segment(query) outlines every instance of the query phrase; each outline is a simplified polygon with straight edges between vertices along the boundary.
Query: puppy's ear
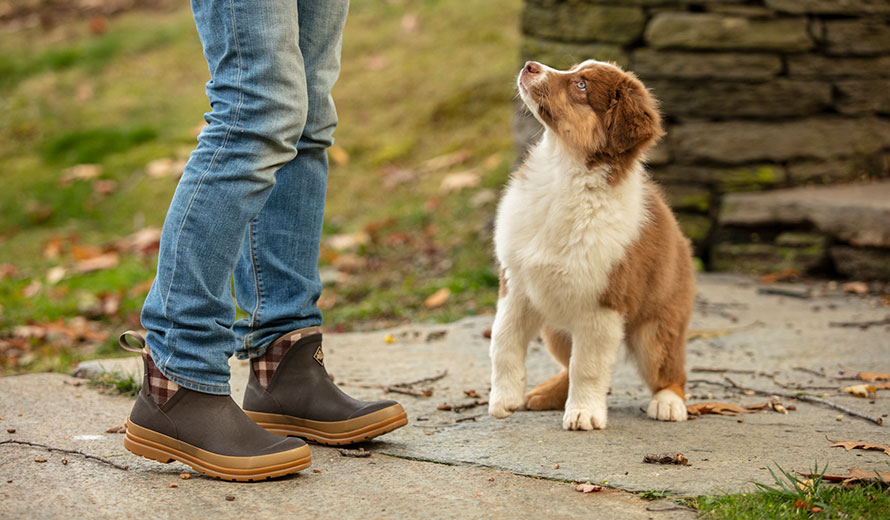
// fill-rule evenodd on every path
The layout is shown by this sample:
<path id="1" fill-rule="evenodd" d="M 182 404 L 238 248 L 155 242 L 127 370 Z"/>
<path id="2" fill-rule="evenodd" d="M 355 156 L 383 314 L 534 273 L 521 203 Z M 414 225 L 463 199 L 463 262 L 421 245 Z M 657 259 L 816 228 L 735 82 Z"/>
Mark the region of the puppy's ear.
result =
<path id="1" fill-rule="evenodd" d="M 607 146 L 612 154 L 619 155 L 637 148 L 648 147 L 664 134 L 656 101 L 636 78 L 628 73 L 628 77 L 623 78 L 618 84 L 614 92 L 610 107 L 604 117 L 607 137 Z"/>

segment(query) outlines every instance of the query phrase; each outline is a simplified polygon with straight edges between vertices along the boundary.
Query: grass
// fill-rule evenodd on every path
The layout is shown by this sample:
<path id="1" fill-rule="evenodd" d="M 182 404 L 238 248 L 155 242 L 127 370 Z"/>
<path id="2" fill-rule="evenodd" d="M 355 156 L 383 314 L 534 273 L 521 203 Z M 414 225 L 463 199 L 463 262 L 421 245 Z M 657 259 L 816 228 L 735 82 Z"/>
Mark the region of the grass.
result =
<path id="1" fill-rule="evenodd" d="M 93 35 L 85 19 L 53 27 L 0 30 L 0 164 L 4 189 L 0 191 L 0 263 L 7 274 L 0 274 L 0 374 L 48 370 L 65 371 L 78 361 L 120 352 L 114 340 L 120 329 L 138 327 L 138 312 L 156 268 L 155 256 L 123 253 L 116 267 L 83 274 L 76 273 L 77 250 L 104 247 L 144 227 L 160 227 L 177 181 L 174 177 L 151 178 L 145 168 L 153 159 L 185 159 L 194 146 L 196 131 L 208 106 L 203 87 L 209 76 L 187 4 L 167 10 L 139 10 L 110 18 L 106 32 Z M 400 2 L 353 1 L 344 36 L 342 72 L 334 91 L 340 117 L 336 145 L 348 158 L 331 164 L 323 241 L 339 233 L 368 232 L 372 239 L 358 251 L 342 252 L 323 246 L 321 266 L 330 270 L 352 256 L 361 260 L 361 267 L 324 291 L 325 326 L 334 330 L 370 329 L 412 321 L 451 321 L 467 315 L 494 311 L 497 281 L 490 244 L 494 202 L 514 160 L 510 127 L 514 77 L 518 67 L 518 0 L 407 0 Z M 18 337 L 22 326 L 75 328 L 83 317 L 106 334 L 104 340 L 72 333 L 68 339 Z M 448 174 L 467 170 L 479 175 L 480 186 L 446 194 L 439 186 Z M 95 179 L 60 182 L 69 169 L 80 164 L 96 164 L 100 173 Z M 447 168 L 428 168 L 426 160 L 455 152 L 466 154 L 463 162 Z M 440 307 L 426 308 L 424 300 L 440 288 L 448 288 L 451 296 Z M 96 310 L 110 298 L 120 302 L 110 313 Z M 52 268 L 65 268 L 62 280 L 51 279 Z M 405 174 L 401 182 L 388 183 L 396 171 Z M 60 244 L 58 255 L 48 254 L 48 244 Z M 100 181 L 112 191 L 97 190 Z"/>
<path id="2" fill-rule="evenodd" d="M 142 386 L 142 380 L 131 374 L 124 374 L 117 372 L 104 372 L 95 378 L 89 380 L 88 385 L 92 388 L 97 388 L 105 391 L 128 396 L 134 396 L 138 394 Z"/>
<path id="3" fill-rule="evenodd" d="M 803 479 L 777 466 L 778 474 L 770 469 L 774 482 L 773 486 L 755 482 L 756 491 L 751 493 L 703 496 L 687 501 L 686 504 L 698 510 L 704 519 L 802 519 L 816 518 L 871 519 L 885 518 L 890 508 L 890 489 L 887 485 L 865 484 L 844 487 L 838 484 L 830 484 L 822 480 L 825 468 L 819 469 L 817 463 L 812 473 L 817 476 L 811 479 Z"/>

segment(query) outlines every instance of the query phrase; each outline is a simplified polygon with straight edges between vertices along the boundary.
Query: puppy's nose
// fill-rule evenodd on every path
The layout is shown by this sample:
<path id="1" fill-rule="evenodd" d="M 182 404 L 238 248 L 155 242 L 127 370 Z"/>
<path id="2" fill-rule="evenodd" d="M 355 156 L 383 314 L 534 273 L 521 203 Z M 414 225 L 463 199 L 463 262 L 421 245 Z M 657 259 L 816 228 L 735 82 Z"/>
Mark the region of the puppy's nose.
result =
<path id="1" fill-rule="evenodd" d="M 533 61 L 526 61 L 524 68 L 524 72 L 531 74 L 538 74 L 542 71 L 542 67 L 540 63 Z"/>

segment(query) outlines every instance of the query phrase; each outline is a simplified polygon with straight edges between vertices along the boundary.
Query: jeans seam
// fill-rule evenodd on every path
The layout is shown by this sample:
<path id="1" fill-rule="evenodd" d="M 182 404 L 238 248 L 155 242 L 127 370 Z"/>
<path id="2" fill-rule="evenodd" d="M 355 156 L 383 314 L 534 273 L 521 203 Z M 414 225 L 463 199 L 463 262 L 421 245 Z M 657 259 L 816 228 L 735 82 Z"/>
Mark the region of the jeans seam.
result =
<path id="1" fill-rule="evenodd" d="M 235 12 L 234 0 L 230 0 L 232 19 L 233 39 L 238 59 L 238 73 L 237 82 L 239 94 L 239 98 L 234 111 L 233 124 L 229 125 L 220 146 L 214 153 L 204 171 L 199 178 L 197 185 L 187 205 L 177 230 L 176 239 L 173 255 L 174 260 L 169 283 L 163 301 L 163 314 L 166 319 L 170 319 L 168 313 L 170 295 L 175 277 L 181 236 L 187 217 L 200 190 L 206 177 L 215 165 L 217 157 L 227 146 L 229 139 L 240 120 L 240 115 L 244 100 L 244 94 L 242 86 L 243 72 L 243 66 Z M 175 351 L 175 336 L 171 335 L 170 349 Z"/>
<path id="2" fill-rule="evenodd" d="M 249 223 L 249 244 L 251 263 L 253 269 L 254 275 L 256 295 L 256 304 L 251 318 L 250 327 L 250 332 L 245 337 L 245 348 L 249 350 L 253 348 L 246 343 L 253 343 L 248 340 L 249 336 L 255 331 L 260 317 L 260 311 L 263 299 L 263 287 L 261 271 L 256 254 L 256 229 L 254 225 L 256 218 Z"/>

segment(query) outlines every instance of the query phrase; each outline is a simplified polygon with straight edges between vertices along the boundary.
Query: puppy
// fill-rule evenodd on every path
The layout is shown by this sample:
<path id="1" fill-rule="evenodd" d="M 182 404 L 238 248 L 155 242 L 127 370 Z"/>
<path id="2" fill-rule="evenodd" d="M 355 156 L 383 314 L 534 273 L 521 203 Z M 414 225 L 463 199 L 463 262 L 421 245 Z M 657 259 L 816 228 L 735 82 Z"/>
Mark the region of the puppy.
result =
<path id="1" fill-rule="evenodd" d="M 642 163 L 643 154 L 664 134 L 654 98 L 634 75 L 612 64 L 589 60 L 563 72 L 535 62 L 527 62 L 518 78 L 519 95 L 545 129 L 542 139 L 532 148 L 523 166 L 513 173 L 498 208 L 495 233 L 496 256 L 501 268 L 501 285 L 490 349 L 492 368 L 489 413 L 499 419 L 521 409 L 564 409 L 563 428 L 570 430 L 605 429 L 607 422 L 606 396 L 619 347 L 623 340 L 653 395 L 646 413 L 655 420 L 684 421 L 688 417 L 684 403 L 686 330 L 692 312 L 695 290 L 690 248 L 658 188 L 648 178 Z M 555 376 L 526 394 L 526 347 L 539 331 L 552 355 L 564 368 Z"/>

